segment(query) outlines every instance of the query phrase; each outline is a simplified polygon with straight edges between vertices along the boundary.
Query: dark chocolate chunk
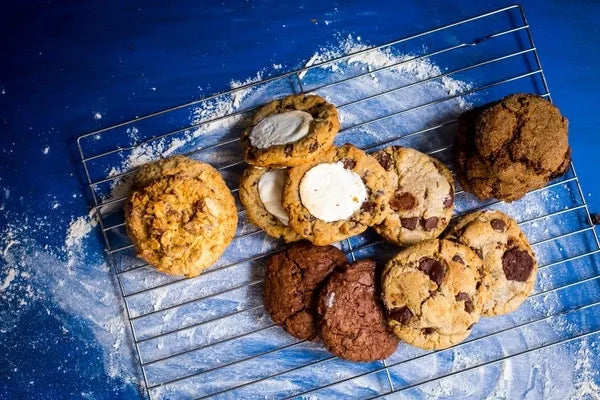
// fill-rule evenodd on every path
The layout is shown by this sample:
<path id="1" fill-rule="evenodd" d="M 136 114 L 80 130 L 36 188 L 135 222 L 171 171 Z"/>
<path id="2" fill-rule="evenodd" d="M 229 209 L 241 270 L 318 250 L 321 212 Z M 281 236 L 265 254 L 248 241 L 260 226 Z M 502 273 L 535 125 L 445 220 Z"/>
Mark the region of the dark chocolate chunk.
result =
<path id="1" fill-rule="evenodd" d="M 524 282 L 530 277 L 534 265 L 534 261 L 527 251 L 519 249 L 515 247 L 510 249 L 505 252 L 502 258 L 503 271 L 507 279 L 515 281 Z"/>
<path id="2" fill-rule="evenodd" d="M 483 259 L 483 255 L 482 250 L 478 248 L 470 247 L 472 251 L 473 250 L 476 253 L 479 258 Z"/>
<path id="3" fill-rule="evenodd" d="M 414 208 L 416 204 L 416 200 L 414 196 L 406 191 L 402 193 L 395 193 L 393 197 L 389 200 L 390 207 L 395 211 L 406 210 L 410 210 Z"/>
<path id="4" fill-rule="evenodd" d="M 356 161 L 350 158 L 345 158 L 341 160 L 345 169 L 353 169 L 356 165 Z"/>
<path id="5" fill-rule="evenodd" d="M 309 152 L 314 152 L 318 149 L 319 145 L 319 143 L 315 141 L 316 142 L 311 143 L 309 147 Z"/>
<path id="6" fill-rule="evenodd" d="M 425 219 L 423 223 L 426 231 L 430 231 L 436 228 L 438 224 L 439 220 L 439 218 L 437 217 L 432 217 Z"/>
<path id="7" fill-rule="evenodd" d="M 505 228 L 506 228 L 506 224 L 503 220 L 499 219 L 494 219 L 490 221 L 490 224 L 494 230 L 500 232 L 504 232 Z"/>
<path id="8" fill-rule="evenodd" d="M 284 148 L 284 152 L 287 157 L 291 156 L 293 149 L 293 144 L 286 144 Z"/>
<path id="9" fill-rule="evenodd" d="M 385 152 L 379 152 L 381 153 L 377 153 L 375 157 L 381 166 L 387 171 L 389 171 L 391 167 L 392 162 L 390 153 Z"/>
<path id="10" fill-rule="evenodd" d="M 446 208 L 448 208 L 452 206 L 454 202 L 454 190 L 452 186 L 451 185 L 450 190 L 448 196 L 444 199 L 443 203 L 443 207 Z"/>
<path id="11" fill-rule="evenodd" d="M 461 264 L 465 265 L 465 263 L 461 256 L 457 254 L 454 256 L 453 256 L 452 260 Z"/>
<path id="12" fill-rule="evenodd" d="M 600 225 L 600 214 L 596 213 L 592 214 L 591 215 L 592 223 L 595 225 Z"/>
<path id="13" fill-rule="evenodd" d="M 463 292 L 459 292 L 455 297 L 456 301 L 464 301 L 464 308 L 466 312 L 471 313 L 474 311 L 474 304 L 471 298 L 467 293 Z"/>
<path id="14" fill-rule="evenodd" d="M 442 263 L 435 259 L 428 257 L 424 257 L 419 260 L 419 265 L 418 269 L 428 275 L 431 280 L 435 282 L 439 286 L 442 282 L 443 278 L 445 274 L 445 269 Z"/>
<path id="15" fill-rule="evenodd" d="M 467 329 L 467 330 L 471 330 L 475 325 L 475 323 L 471 324 Z"/>
<path id="16" fill-rule="evenodd" d="M 424 328 L 423 331 L 425 334 L 430 334 L 434 333 L 437 329 L 436 328 L 428 327 L 429 328 Z"/>
<path id="17" fill-rule="evenodd" d="M 411 217 L 409 218 L 400 218 L 400 220 L 402 227 L 406 229 L 413 230 L 415 229 L 419 221 L 419 217 Z"/>
<path id="18" fill-rule="evenodd" d="M 373 212 L 376 206 L 376 204 L 372 202 L 363 202 L 363 203 L 361 207 L 361 211 L 369 213 Z"/>
<path id="19" fill-rule="evenodd" d="M 404 307 L 396 308 L 392 309 L 389 313 L 389 318 L 398 322 L 403 325 L 407 325 L 412 317 L 413 317 L 413 313 L 411 311 L 407 306 L 402 306 Z"/>

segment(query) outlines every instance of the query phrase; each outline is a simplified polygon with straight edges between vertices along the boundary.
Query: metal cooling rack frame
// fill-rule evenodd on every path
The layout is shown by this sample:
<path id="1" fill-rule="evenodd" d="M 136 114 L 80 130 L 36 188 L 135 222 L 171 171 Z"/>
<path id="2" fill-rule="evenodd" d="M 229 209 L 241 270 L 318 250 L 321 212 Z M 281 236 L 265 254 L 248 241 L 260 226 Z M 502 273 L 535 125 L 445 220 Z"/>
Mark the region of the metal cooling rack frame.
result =
<path id="1" fill-rule="evenodd" d="M 305 92 L 303 78 L 306 71 L 345 60 L 356 55 L 390 47 L 404 42 L 463 25 L 480 21 L 488 17 L 516 10 L 522 19 L 519 26 L 489 35 L 470 43 L 462 43 L 363 73 L 312 88 L 306 92 L 311 92 L 393 67 L 408 61 L 422 59 L 468 47 L 477 45 L 489 39 L 518 32 L 526 32 L 528 48 L 431 77 L 400 87 L 395 88 L 337 106 L 341 108 L 408 87 L 528 53 L 535 57 L 535 70 L 477 87 L 433 101 L 363 122 L 347 128 L 354 128 L 463 96 L 469 95 L 508 82 L 536 75 L 542 79 L 544 91 L 543 96 L 551 100 L 548 86 L 524 11 L 520 5 L 513 5 L 449 24 L 414 35 L 349 54 L 257 82 L 251 83 L 195 101 L 169 108 L 79 136 L 77 143 L 88 186 L 90 189 L 109 261 L 114 271 L 131 330 L 136 354 L 142 374 L 147 395 L 152 399 L 152 390 L 160 386 L 184 380 L 221 368 L 303 343 L 297 342 L 265 352 L 156 384 L 149 384 L 146 369 L 149 365 L 207 347 L 197 347 L 145 362 L 139 344 L 211 321 L 189 325 L 141 339 L 136 334 L 133 321 L 139 318 L 252 285 L 259 284 L 261 280 L 255 280 L 203 297 L 193 299 L 141 315 L 132 315 L 128 301 L 131 296 L 173 284 L 188 278 L 182 278 L 148 288 L 127 293 L 124 289 L 121 275 L 148 265 L 141 265 L 125 270 L 118 270 L 115 254 L 130 249 L 132 245 L 113 248 L 106 232 L 124 226 L 124 223 L 107 224 L 101 209 L 123 203 L 125 197 L 107 200 L 99 197 L 95 189 L 99 185 L 119 179 L 136 172 L 132 170 L 94 180 L 90 173 L 90 163 L 120 152 L 132 150 L 144 142 L 128 146 L 116 148 L 96 154 L 87 154 L 82 145 L 82 141 L 93 136 L 101 135 L 117 128 L 125 127 L 132 123 L 163 115 L 240 91 L 281 79 L 290 78 L 296 81 L 301 92 Z M 392 383 L 389 368 L 433 354 L 428 353 L 392 364 L 383 363 L 381 367 L 327 384 L 292 396 L 296 397 L 375 373 L 386 372 L 389 391 L 373 398 L 377 398 L 409 389 L 474 369 L 503 362 L 510 358 L 580 339 L 600 332 L 596 329 L 548 344 L 535 347 L 459 370 L 397 388 Z M 540 270 L 587 257 L 600 253 L 600 244 L 576 173 L 571 163 L 572 176 L 553 183 L 538 191 L 573 182 L 577 187 L 578 205 L 519 222 L 520 225 L 581 210 L 585 212 L 587 222 L 579 229 L 534 243 L 534 246 L 586 232 L 593 234 L 594 248 L 581 254 L 540 266 Z M 467 340 L 456 347 L 502 333 L 600 304 L 600 298 L 596 301 L 558 313 L 550 313 L 540 318 Z M 331 356 L 210 394 L 201 398 L 225 393 L 313 365 L 327 362 L 335 357 Z M 152 137 L 145 142 L 164 138 L 220 120 L 252 112 L 255 108 L 237 111 Z M 599 274 L 531 295 L 537 296 L 557 291 L 599 279 Z M 418 135 L 456 123 L 453 119 L 428 128 L 402 135 L 402 138 Z M 191 155 L 235 142 L 231 140 L 195 150 L 185 155 Z M 382 242 L 374 241 L 353 249 L 348 240 L 349 256 L 354 259 L 356 251 Z M 239 338 L 274 326 L 270 325 L 257 330 L 209 344 L 210 346 Z M 430 154 L 448 150 L 452 145 L 434 150 Z M 249 260 L 243 260 L 237 263 L 220 267 L 216 270 L 227 268 Z M 496 203 L 494 202 L 477 208 L 484 208 Z M 236 165 L 240 162 L 220 168 L 222 169 Z M 249 235 L 260 231 L 245 233 Z"/>

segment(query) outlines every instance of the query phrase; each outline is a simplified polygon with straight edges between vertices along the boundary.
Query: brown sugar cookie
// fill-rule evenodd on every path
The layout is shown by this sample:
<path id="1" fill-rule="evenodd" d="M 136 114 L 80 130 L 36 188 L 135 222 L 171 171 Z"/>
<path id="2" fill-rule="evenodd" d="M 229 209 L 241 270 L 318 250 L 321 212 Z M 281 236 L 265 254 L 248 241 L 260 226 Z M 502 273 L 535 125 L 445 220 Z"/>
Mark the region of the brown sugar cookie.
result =
<path id="1" fill-rule="evenodd" d="M 397 146 L 391 146 L 377 152 L 372 155 L 384 167 L 391 179 L 397 182 L 397 187 L 386 206 L 390 209 L 386 217 L 381 224 L 375 226 L 375 230 L 386 239 L 398 245 L 410 245 L 421 241 L 438 237 L 447 226 L 450 221 L 454 208 L 454 191 L 452 174 L 440 161 L 416 150 Z"/>
<path id="2" fill-rule="evenodd" d="M 510 201 L 519 199 L 529 191 L 542 187 L 552 178 L 560 175 L 568 169 L 570 158 L 570 148 L 568 144 L 568 121 L 555 106 L 541 97 L 529 94 L 515 94 L 506 97 L 498 102 L 466 113 L 460 117 L 455 149 L 458 180 L 464 189 L 474 194 L 482 200 L 494 197 L 501 200 Z"/>
<path id="3" fill-rule="evenodd" d="M 429 240 L 406 248 L 389 261 L 384 270 L 382 278 L 383 302 L 388 314 L 388 323 L 398 337 L 412 345 L 426 349 L 440 349 L 449 347 L 462 341 L 469 335 L 474 324 L 478 322 L 484 303 L 488 297 L 488 284 L 483 273 L 483 264 L 476 254 L 466 246 L 445 240 Z"/>
<path id="4" fill-rule="evenodd" d="M 380 223 L 385 217 L 387 212 L 386 205 L 396 182 L 391 181 L 383 168 L 374 158 L 352 145 L 347 144 L 329 150 L 324 156 L 314 162 L 291 168 L 288 173 L 288 179 L 284 187 L 283 204 L 289 215 L 290 226 L 303 237 L 318 245 L 329 244 L 363 232 L 369 226 Z"/>
<path id="5" fill-rule="evenodd" d="M 265 167 L 274 167 L 293 166 L 314 160 L 325 151 L 332 147 L 336 135 L 339 129 L 339 120 L 336 108 L 321 97 L 314 95 L 296 94 L 272 101 L 264 105 L 256 112 L 247 128 L 242 132 L 241 141 L 245 160 L 250 164 Z"/>
<path id="6" fill-rule="evenodd" d="M 507 215 L 499 211 L 478 211 L 465 216 L 446 234 L 446 239 L 452 240 L 470 247 L 481 257 L 484 263 L 484 270 L 491 285 L 491 296 L 484 304 L 482 315 L 492 316 L 503 314 L 513 311 L 527 298 L 533 289 L 535 283 L 537 270 L 537 262 L 534 254 L 525 236 L 515 221 Z"/>
<path id="7" fill-rule="evenodd" d="M 240 200 L 245 208 L 249 220 L 256 225 L 265 230 L 267 234 L 275 238 L 282 239 L 286 242 L 293 242 L 302 239 L 289 225 L 289 217 L 282 205 L 281 200 L 283 190 L 283 186 L 287 177 L 287 169 L 272 169 L 249 166 L 244 172 L 240 181 L 239 192 Z"/>
<path id="8" fill-rule="evenodd" d="M 391 332 L 386 323 L 384 312 L 376 287 L 375 276 L 375 262 L 370 260 L 361 260 L 332 273 L 326 284 L 321 291 L 318 304 L 318 312 L 321 319 L 319 330 L 320 337 L 328 351 L 337 356 L 352 361 L 370 361 L 388 358 L 395 351 L 399 339 Z"/>
<path id="9" fill-rule="evenodd" d="M 264 304 L 266 309 L 275 323 L 281 326 L 290 334 L 300 339 L 309 340 L 314 338 L 317 334 L 315 318 L 317 295 L 323 281 L 335 268 L 347 262 L 345 254 L 333 246 L 314 246 L 307 242 L 299 242 L 292 245 L 286 250 L 274 255 L 267 260 L 264 287 Z"/>
<path id="10" fill-rule="evenodd" d="M 237 225 L 237 212 L 234 199 L 220 174 L 211 165 L 179 156 L 143 166 L 135 180 L 136 188 L 130 195 L 125 207 L 125 219 L 127 231 L 139 256 L 161 271 L 172 274 L 191 276 L 196 276 L 216 261 L 230 243 L 235 233 Z"/>

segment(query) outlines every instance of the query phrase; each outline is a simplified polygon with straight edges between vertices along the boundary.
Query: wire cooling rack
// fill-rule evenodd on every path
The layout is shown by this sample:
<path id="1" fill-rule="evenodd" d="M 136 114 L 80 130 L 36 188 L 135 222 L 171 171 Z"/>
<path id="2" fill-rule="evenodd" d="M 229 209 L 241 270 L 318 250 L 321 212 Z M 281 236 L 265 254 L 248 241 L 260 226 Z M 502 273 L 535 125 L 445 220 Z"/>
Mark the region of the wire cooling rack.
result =
<path id="1" fill-rule="evenodd" d="M 193 146 L 172 151 L 213 163 L 221 171 L 235 196 L 243 164 L 238 147 L 239 128 L 247 115 L 264 101 L 287 94 L 305 92 L 327 95 L 342 112 L 349 110 L 360 118 L 344 118 L 339 140 L 349 139 L 369 152 L 390 144 L 409 144 L 451 163 L 451 151 L 457 113 L 442 112 L 418 126 L 421 114 L 467 98 L 473 104 L 486 102 L 514 92 L 533 92 L 552 99 L 525 15 L 518 4 L 486 13 L 405 38 L 326 61 L 80 136 L 77 142 L 105 245 L 123 300 L 147 394 L 150 398 L 349 397 L 374 398 L 418 394 L 430 384 L 440 382 L 572 342 L 600 332 L 600 324 L 585 316 L 600 309 L 599 262 L 600 245 L 574 168 L 547 186 L 529 193 L 523 200 L 509 204 L 493 201 L 479 202 L 457 187 L 457 216 L 476 209 L 491 207 L 507 211 L 517 219 L 534 246 L 540 266 L 535 292 L 516 313 L 479 323 L 466 341 L 444 351 L 424 351 L 404 346 L 385 362 L 349 363 L 331 356 L 318 344 L 295 340 L 273 325 L 262 309 L 262 259 L 282 247 L 244 220 L 244 210 L 238 205 L 240 221 L 234 242 L 221 260 L 198 278 L 173 277 L 159 274 L 136 257 L 125 232 L 122 211 L 124 196 L 115 194 L 115 188 L 135 172 L 135 167 L 125 171 L 116 170 L 130 154 L 149 152 L 151 157 L 165 156 L 166 143 L 193 137 Z M 374 91 L 359 91 L 355 98 L 340 97 L 346 85 L 381 78 L 389 72 L 425 59 L 450 68 L 414 78 L 413 82 L 365 85 Z M 369 232 L 341 243 L 342 248 L 351 259 L 370 257 L 384 259 L 396 250 Z M 388 54 L 419 48 L 419 53 L 367 69 L 353 62 L 374 52 Z M 434 83 L 455 77 L 473 83 L 423 101 L 417 94 Z M 392 99 L 401 93 L 415 101 L 399 109 L 383 109 L 380 113 L 360 114 L 374 102 Z M 204 118 L 198 109 L 214 109 L 224 98 L 239 107 L 222 110 L 217 117 Z M 447 355 L 479 350 L 479 356 L 456 366 Z M 239 94 L 268 86 L 268 96 L 246 96 L 240 103 Z M 535 340 L 523 333 L 535 330 Z M 199 118 L 190 123 L 190 117 L 194 112 Z M 394 134 L 378 135 L 372 132 L 390 132 Z"/>

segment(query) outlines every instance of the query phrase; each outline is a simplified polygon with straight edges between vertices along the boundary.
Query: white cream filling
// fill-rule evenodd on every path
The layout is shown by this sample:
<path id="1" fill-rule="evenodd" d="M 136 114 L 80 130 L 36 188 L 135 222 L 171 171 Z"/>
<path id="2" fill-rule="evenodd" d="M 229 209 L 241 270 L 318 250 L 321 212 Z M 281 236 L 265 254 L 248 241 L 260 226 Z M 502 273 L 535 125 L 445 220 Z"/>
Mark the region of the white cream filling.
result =
<path id="1" fill-rule="evenodd" d="M 286 170 L 282 169 L 274 169 L 263 174 L 258 181 L 258 191 L 260 199 L 267 211 L 278 219 L 284 225 L 288 226 L 289 222 L 289 216 L 282 206 L 281 200 L 283 187 L 286 176 Z"/>
<path id="2" fill-rule="evenodd" d="M 323 163 L 315 166 L 306 172 L 300 183 L 299 187 L 301 202 L 313 216 L 327 222 L 332 222 L 347 219 L 357 211 L 367 199 L 367 190 L 360 176 L 353 171 L 345 169 L 342 162 L 335 163 Z"/>
<path id="3" fill-rule="evenodd" d="M 277 145 L 281 145 L 295 142 L 308 135 L 311 121 L 313 121 L 312 115 L 303 111 L 296 110 L 270 116 L 263 119 L 256 125 L 254 126 L 249 135 L 249 139 L 252 146 L 256 148 L 263 149 Z"/>

